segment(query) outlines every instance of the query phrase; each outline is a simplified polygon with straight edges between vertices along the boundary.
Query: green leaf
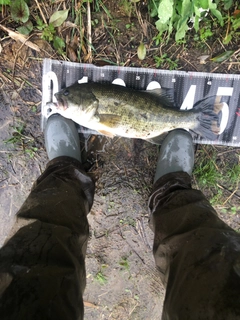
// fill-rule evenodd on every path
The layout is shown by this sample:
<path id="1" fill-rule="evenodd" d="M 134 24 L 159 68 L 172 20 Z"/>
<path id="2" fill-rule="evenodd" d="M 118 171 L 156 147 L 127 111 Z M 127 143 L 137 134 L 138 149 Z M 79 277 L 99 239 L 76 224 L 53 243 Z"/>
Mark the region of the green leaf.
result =
<path id="1" fill-rule="evenodd" d="M 17 28 L 18 32 L 24 35 L 29 35 L 30 33 L 33 29 L 33 25 L 31 21 L 29 21 L 24 24 L 24 25 Z"/>
<path id="2" fill-rule="evenodd" d="M 240 18 L 236 19 L 235 19 L 232 24 L 233 30 L 236 31 L 239 27 L 240 29 Z"/>
<path id="3" fill-rule="evenodd" d="M 199 3 L 200 7 L 203 9 L 208 9 L 209 8 L 208 4 L 208 0 L 200 0 Z"/>
<path id="4" fill-rule="evenodd" d="M 141 42 L 139 46 L 138 45 L 137 53 L 138 57 L 140 60 L 144 60 L 146 56 L 146 49 L 145 45 Z"/>
<path id="5" fill-rule="evenodd" d="M 44 23 L 38 16 L 36 20 L 37 24 L 37 29 L 42 30 L 43 30 L 46 25 Z"/>
<path id="6" fill-rule="evenodd" d="M 24 24 L 29 18 L 29 10 L 28 6 L 24 0 L 16 0 L 11 3 L 11 13 L 12 19 L 18 22 L 19 21 L 23 22 Z"/>
<path id="7" fill-rule="evenodd" d="M 168 0 L 149 0 L 149 10 L 155 14 L 157 10 L 159 20 L 156 22 L 156 26 L 161 36 L 163 32 L 167 31 L 168 41 L 172 30 L 176 31 L 175 39 L 178 41 L 184 38 L 188 29 L 188 21 L 192 20 L 195 31 L 198 31 L 199 29 L 200 22 L 205 15 L 207 11 L 210 11 L 212 16 L 216 17 L 217 22 L 223 27 L 224 23 L 222 15 L 218 8 L 222 8 L 224 3 L 225 6 L 234 1 L 232 0 Z M 232 27 L 234 31 L 234 29 L 232 21 Z M 208 20 L 212 17 L 208 17 L 207 20 Z"/>
<path id="8" fill-rule="evenodd" d="M 169 21 L 165 22 L 167 23 L 162 23 L 160 19 L 155 23 L 155 24 L 158 31 L 159 31 L 160 35 L 165 31 L 168 30 L 169 25 Z"/>
<path id="9" fill-rule="evenodd" d="M 231 33 L 227 35 L 223 40 L 223 44 L 225 44 L 225 45 L 229 43 L 232 39 L 232 34 Z"/>
<path id="10" fill-rule="evenodd" d="M 187 20 L 188 22 L 188 17 L 183 17 L 185 18 L 180 19 L 177 26 L 177 31 L 175 36 L 175 40 L 177 41 L 185 37 L 186 32 L 188 29 Z"/>
<path id="11" fill-rule="evenodd" d="M 191 17 L 193 12 L 192 12 L 193 10 L 192 5 L 192 1 L 188 0 L 183 0 L 182 3 L 182 8 L 180 13 L 182 17 L 182 19 L 184 19 L 188 17 Z"/>
<path id="12" fill-rule="evenodd" d="M 199 30 L 199 25 L 200 17 L 199 16 L 195 16 L 194 23 L 194 28 L 196 32 Z"/>
<path id="13" fill-rule="evenodd" d="M 211 60 L 218 63 L 222 62 L 228 59 L 234 52 L 235 51 L 225 51 L 224 53 L 220 54 L 221 55 L 215 57 L 211 59 L 209 60 Z"/>
<path id="14" fill-rule="evenodd" d="M 52 24 L 46 25 L 44 24 L 43 30 L 41 38 L 45 40 L 51 42 L 49 41 L 53 41 L 56 31 L 53 25 Z"/>
<path id="15" fill-rule="evenodd" d="M 0 0 L 0 5 L 9 5 L 10 4 L 10 0 Z"/>
<path id="16" fill-rule="evenodd" d="M 213 10 L 215 10 L 217 8 L 217 4 L 213 2 L 211 1 L 213 0 L 208 0 L 208 9 Z"/>
<path id="17" fill-rule="evenodd" d="M 50 18 L 49 23 L 50 25 L 51 23 L 54 27 L 58 27 L 62 25 L 65 20 L 66 20 L 68 16 L 68 12 L 69 10 L 67 9 L 65 10 L 56 11 Z"/>
<path id="18" fill-rule="evenodd" d="M 64 47 L 65 47 L 65 43 L 64 40 L 57 36 L 55 36 L 53 40 L 53 45 L 56 50 L 60 52 L 61 52 Z"/>
<path id="19" fill-rule="evenodd" d="M 199 17 L 201 16 L 201 12 L 198 6 L 195 5 L 193 6 L 195 15 Z"/>
<path id="20" fill-rule="evenodd" d="M 219 11 L 215 9 L 210 9 L 212 14 L 217 18 L 221 26 L 223 26 L 224 22 L 223 23 L 223 18 L 220 11 Z"/>
<path id="21" fill-rule="evenodd" d="M 153 0 L 149 2 L 148 7 L 150 9 L 148 9 L 150 12 L 150 16 L 153 17 L 157 16 L 158 14 L 158 9 L 157 5 L 154 0 Z"/>
<path id="22" fill-rule="evenodd" d="M 173 0 L 162 0 L 159 5 L 158 10 L 158 16 L 160 19 L 162 24 L 164 24 L 168 22 L 172 16 L 173 12 L 173 7 L 174 3 Z"/>
<path id="23" fill-rule="evenodd" d="M 233 3 L 233 0 L 224 0 L 224 8 L 225 10 L 229 10 L 231 7 Z"/>

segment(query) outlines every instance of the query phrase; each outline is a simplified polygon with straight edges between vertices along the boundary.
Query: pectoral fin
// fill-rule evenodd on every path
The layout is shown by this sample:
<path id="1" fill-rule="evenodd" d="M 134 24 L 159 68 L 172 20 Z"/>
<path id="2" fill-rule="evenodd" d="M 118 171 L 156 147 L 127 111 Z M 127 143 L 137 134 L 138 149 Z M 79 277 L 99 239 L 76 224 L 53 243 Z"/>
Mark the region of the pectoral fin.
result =
<path id="1" fill-rule="evenodd" d="M 152 138 L 146 139 L 145 140 L 153 144 L 161 145 L 163 142 L 163 141 L 167 135 L 168 133 L 169 132 L 165 132 L 160 135 Z"/>
<path id="2" fill-rule="evenodd" d="M 107 127 L 112 128 L 118 127 L 120 123 L 121 119 L 121 117 L 117 115 L 107 114 L 100 114 L 102 115 L 98 115 L 99 121 L 99 123 Z"/>

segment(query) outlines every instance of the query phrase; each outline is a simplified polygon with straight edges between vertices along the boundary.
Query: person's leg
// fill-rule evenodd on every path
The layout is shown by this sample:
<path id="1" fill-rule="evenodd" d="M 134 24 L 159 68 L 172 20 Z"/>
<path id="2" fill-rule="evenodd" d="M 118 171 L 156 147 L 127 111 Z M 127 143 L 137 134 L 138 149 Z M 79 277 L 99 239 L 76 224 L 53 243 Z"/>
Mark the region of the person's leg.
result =
<path id="1" fill-rule="evenodd" d="M 153 251 L 157 267 L 166 290 L 162 319 L 202 319 L 206 320 L 211 319 L 240 319 L 240 235 L 218 218 L 215 211 L 202 193 L 191 188 L 191 178 L 189 174 L 178 169 L 178 172 L 161 173 L 155 180 L 154 189 L 149 201 L 150 215 L 150 225 L 155 233 Z M 169 139 L 170 143 L 176 138 L 173 133 Z M 158 163 L 158 168 L 162 165 Z"/>
<path id="2" fill-rule="evenodd" d="M 1 319 L 72 319 L 83 319 L 83 303 L 82 296 L 85 286 L 85 265 L 84 261 L 89 231 L 88 226 L 87 215 L 93 203 L 94 185 L 91 179 L 83 170 L 81 164 L 74 155 L 79 155 L 78 146 L 72 145 L 73 137 L 76 133 L 69 122 L 60 118 L 58 125 L 55 117 L 48 128 L 52 135 L 52 125 L 68 133 L 68 142 L 64 147 L 64 140 L 59 141 L 62 147 L 56 148 L 51 152 L 47 149 L 53 156 L 44 173 L 37 180 L 30 194 L 20 209 L 17 215 L 17 221 L 13 230 L 13 235 L 0 250 L 0 311 Z M 77 150 L 69 157 L 64 155 L 67 149 L 72 147 Z M 47 133 L 48 146 L 52 146 L 50 137 Z"/>

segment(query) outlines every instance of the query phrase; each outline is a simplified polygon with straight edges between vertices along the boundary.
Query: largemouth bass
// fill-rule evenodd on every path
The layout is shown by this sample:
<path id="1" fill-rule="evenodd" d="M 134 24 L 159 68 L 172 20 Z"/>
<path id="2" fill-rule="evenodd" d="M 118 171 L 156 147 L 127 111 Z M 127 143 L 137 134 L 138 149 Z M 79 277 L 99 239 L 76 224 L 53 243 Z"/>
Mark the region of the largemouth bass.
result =
<path id="1" fill-rule="evenodd" d="M 162 89 L 157 89 L 146 91 L 140 91 L 125 87 L 111 84 L 89 83 L 78 84 L 78 83 L 66 88 L 55 94 L 58 103 L 57 108 L 59 113 L 63 116 L 72 120 L 78 124 L 96 131 L 102 134 L 112 137 L 116 135 L 129 138 L 138 138 L 151 141 L 155 138 L 168 131 L 178 128 L 190 129 L 204 137 L 210 139 L 215 139 L 219 132 L 218 121 L 218 114 L 220 109 L 214 108 L 215 97 L 209 97 L 196 104 L 193 109 L 184 111 L 177 108 L 172 107 L 172 103 L 168 96 L 167 91 Z"/>

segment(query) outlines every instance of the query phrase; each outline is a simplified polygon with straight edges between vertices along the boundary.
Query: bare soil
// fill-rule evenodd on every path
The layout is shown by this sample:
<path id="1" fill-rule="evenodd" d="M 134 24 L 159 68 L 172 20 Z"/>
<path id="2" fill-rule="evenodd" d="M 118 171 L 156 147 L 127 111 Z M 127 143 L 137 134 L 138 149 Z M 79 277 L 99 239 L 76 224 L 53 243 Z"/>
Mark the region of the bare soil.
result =
<path id="1" fill-rule="evenodd" d="M 153 234 L 148 226 L 148 198 L 151 191 L 158 151 L 158 147 L 143 141 L 118 138 L 112 139 L 94 136 L 86 142 L 82 141 L 83 163 L 96 182 L 96 193 L 93 207 L 89 215 L 90 236 L 86 260 L 87 278 L 87 287 L 84 295 L 85 307 L 85 319 L 160 319 L 164 295 L 164 289 L 160 281 L 158 272 L 155 267 L 152 251 Z M 68 47 L 66 56 L 59 56 L 46 41 L 42 40 L 36 31 L 30 40 L 39 46 L 40 53 L 8 37 L 6 33 L 0 31 L 1 42 L 0 65 L 0 141 L 0 245 L 3 244 L 15 220 L 15 215 L 30 191 L 32 184 L 43 171 L 48 161 L 44 146 L 43 135 L 40 128 L 41 108 L 41 80 L 42 59 L 46 57 L 76 61 L 77 52 L 73 42 Z M 154 56 L 166 52 L 172 60 L 178 59 L 178 70 L 232 73 L 240 73 L 239 55 L 233 56 L 233 60 L 218 64 L 209 61 L 205 64 L 200 64 L 196 58 L 202 54 L 216 55 L 222 50 L 220 39 L 211 39 L 207 45 L 195 44 L 191 41 L 177 47 L 173 40 L 167 45 L 156 46 L 152 39 L 157 33 L 153 22 L 147 14 L 145 1 L 132 6 L 130 12 L 120 3 L 105 0 L 104 4 L 111 14 L 112 18 L 102 10 L 96 13 L 92 12 L 92 19 L 97 21 L 92 28 L 92 42 L 95 49 L 91 56 L 87 52 L 87 43 L 82 43 L 81 62 L 91 62 L 97 65 L 103 65 L 110 62 L 122 65 L 155 68 Z M 196 146 L 196 166 L 200 165 L 203 159 L 216 155 L 216 168 L 222 174 L 221 179 L 216 180 L 214 187 L 201 187 L 193 176 L 193 185 L 203 191 L 209 199 L 218 199 L 212 202 L 220 217 L 236 230 L 240 230 L 239 211 L 232 208 L 239 208 L 240 191 L 239 183 L 233 184 L 228 179 L 228 169 L 239 163 L 240 149 L 220 146 Z M 135 53 L 141 40 L 147 45 L 147 57 L 141 62 Z M 41 4 L 47 19 L 55 11 L 54 5 Z M 15 27 L 7 14 L 1 23 L 10 28 Z M 72 28 L 58 30 L 63 36 L 76 31 Z M 232 42 L 227 49 L 238 50 L 240 44 Z M 36 6 L 32 4 L 32 13 L 40 15 Z M 160 68 L 170 68 L 166 61 Z M 220 189 L 222 194 L 217 198 Z"/>

